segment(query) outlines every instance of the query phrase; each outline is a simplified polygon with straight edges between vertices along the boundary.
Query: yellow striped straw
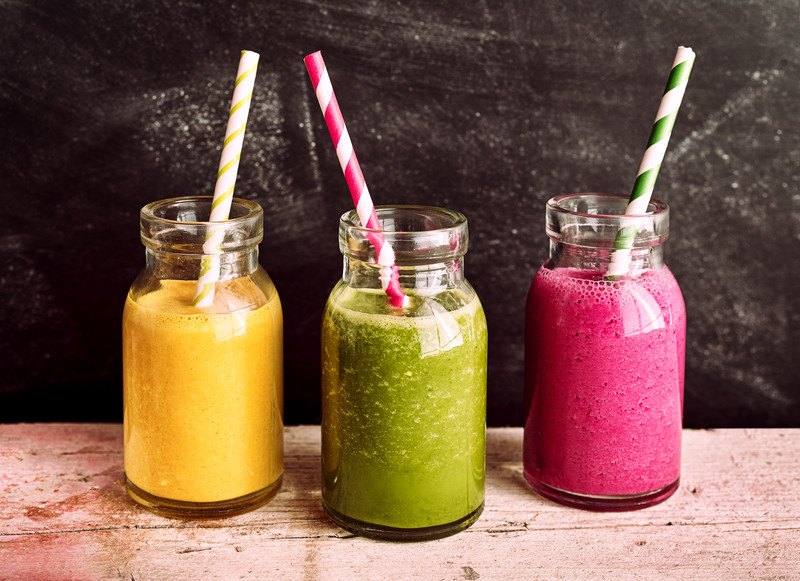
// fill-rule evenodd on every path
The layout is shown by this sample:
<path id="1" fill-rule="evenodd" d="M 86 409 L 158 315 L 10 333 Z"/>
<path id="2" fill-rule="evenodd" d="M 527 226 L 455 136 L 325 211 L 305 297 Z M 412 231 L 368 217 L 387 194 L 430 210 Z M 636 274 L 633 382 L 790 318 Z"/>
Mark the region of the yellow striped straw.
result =
<path id="1" fill-rule="evenodd" d="M 259 53 L 243 50 L 241 54 L 218 171 L 209 220 L 211 223 L 228 221 L 235 186 L 254 85 L 259 58 Z M 216 284 L 220 278 L 220 260 L 221 248 L 224 237 L 224 228 L 210 224 L 203 248 L 203 257 L 195 295 L 192 304 L 199 307 L 209 307 L 214 301 Z"/>

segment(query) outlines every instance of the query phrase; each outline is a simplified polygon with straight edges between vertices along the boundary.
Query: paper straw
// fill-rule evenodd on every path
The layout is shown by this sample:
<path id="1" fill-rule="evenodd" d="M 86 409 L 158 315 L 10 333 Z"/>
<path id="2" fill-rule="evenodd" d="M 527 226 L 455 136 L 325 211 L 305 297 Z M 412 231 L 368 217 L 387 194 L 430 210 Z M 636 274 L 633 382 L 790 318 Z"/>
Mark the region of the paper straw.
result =
<path id="1" fill-rule="evenodd" d="M 691 48 L 679 46 L 648 142 L 625 213 L 627 215 L 641 215 L 646 214 L 660 167 L 662 163 L 695 58 L 695 54 Z M 611 261 L 606 273 L 607 277 L 625 275 L 629 270 L 631 251 L 637 230 L 635 225 L 620 227 L 615 240 Z"/>
<path id="2" fill-rule="evenodd" d="M 259 58 L 259 53 L 243 50 L 241 55 L 233 93 L 213 197 L 209 222 L 225 222 L 229 217 L 248 116 L 252 97 Z M 208 229 L 206 240 L 203 246 L 204 255 L 201 264 L 201 270 L 192 304 L 199 307 L 206 307 L 213 304 L 216 284 L 220 278 L 220 261 L 221 247 L 224 237 L 224 226 L 211 224 Z"/>
<path id="3" fill-rule="evenodd" d="M 305 57 L 304 61 L 334 146 L 362 227 L 377 231 L 382 230 L 366 183 L 355 153 L 321 53 L 318 51 Z M 400 287 L 394 252 L 391 246 L 378 231 L 367 234 L 368 239 L 375 249 L 380 270 L 380 279 L 383 290 L 389 295 L 391 305 L 402 308 L 406 298 Z"/>

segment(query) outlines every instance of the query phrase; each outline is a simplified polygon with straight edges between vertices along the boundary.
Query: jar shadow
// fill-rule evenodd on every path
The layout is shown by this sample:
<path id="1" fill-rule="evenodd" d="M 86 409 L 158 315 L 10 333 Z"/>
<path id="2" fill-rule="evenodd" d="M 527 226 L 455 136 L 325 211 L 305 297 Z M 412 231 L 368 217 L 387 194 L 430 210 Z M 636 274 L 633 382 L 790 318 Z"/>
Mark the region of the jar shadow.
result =
<path id="1" fill-rule="evenodd" d="M 288 450 L 284 457 L 284 479 L 282 489 L 271 503 L 262 508 L 263 511 L 279 511 L 286 514 L 288 522 L 302 528 L 303 537 L 312 534 L 316 536 L 343 539 L 355 537 L 355 535 L 333 523 L 323 510 L 321 494 L 320 450 L 318 443 L 315 450 Z"/>
<path id="2" fill-rule="evenodd" d="M 531 501 L 538 506 L 558 506 L 557 504 L 537 493 L 526 480 L 523 472 L 522 457 L 522 442 L 521 433 L 518 428 L 495 428 L 487 432 L 487 509 L 491 510 L 492 496 L 511 497 L 526 501 Z"/>

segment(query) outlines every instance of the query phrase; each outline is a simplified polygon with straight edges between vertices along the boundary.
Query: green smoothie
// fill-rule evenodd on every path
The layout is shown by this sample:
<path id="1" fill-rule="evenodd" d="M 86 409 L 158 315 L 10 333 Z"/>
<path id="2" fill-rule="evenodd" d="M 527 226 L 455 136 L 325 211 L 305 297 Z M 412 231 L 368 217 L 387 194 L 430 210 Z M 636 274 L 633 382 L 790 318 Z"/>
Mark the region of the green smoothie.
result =
<path id="1" fill-rule="evenodd" d="M 477 295 L 467 286 L 466 290 L 445 290 L 431 297 L 410 296 L 411 304 L 400 312 L 387 305 L 386 295 L 379 291 L 351 288 L 340 283 L 331 295 L 324 314 L 322 329 L 322 423 L 323 501 L 339 517 L 385 527 L 415 529 L 445 525 L 478 514 L 484 500 L 487 331 L 484 313 Z"/>

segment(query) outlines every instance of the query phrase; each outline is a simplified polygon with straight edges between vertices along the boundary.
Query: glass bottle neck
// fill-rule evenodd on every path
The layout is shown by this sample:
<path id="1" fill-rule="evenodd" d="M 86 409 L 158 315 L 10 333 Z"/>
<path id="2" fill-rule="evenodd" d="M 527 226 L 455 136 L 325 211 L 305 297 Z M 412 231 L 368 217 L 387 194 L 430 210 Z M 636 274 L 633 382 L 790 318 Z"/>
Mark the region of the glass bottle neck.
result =
<path id="1" fill-rule="evenodd" d="M 588 246 L 550 239 L 549 258 L 549 266 L 600 272 L 606 272 L 611 261 L 613 252 L 610 246 L 600 247 Z M 663 244 L 635 247 L 630 250 L 630 261 L 629 274 L 650 270 L 663 268 L 664 262 Z"/>
<path id="2" fill-rule="evenodd" d="M 413 291 L 417 294 L 423 294 L 434 291 L 439 292 L 443 290 L 457 288 L 464 282 L 464 265 L 463 256 L 449 261 L 429 264 L 409 266 L 397 265 L 400 286 L 405 291 Z M 351 287 L 381 289 L 381 267 L 374 263 L 364 261 L 345 255 L 343 259 L 343 281 Z"/>
<path id="3" fill-rule="evenodd" d="M 220 222 L 201 221 L 210 217 L 212 202 L 211 196 L 188 196 L 155 201 L 143 207 L 140 213 L 140 237 L 146 249 L 146 261 L 145 272 L 159 280 L 197 280 L 200 276 L 203 257 L 213 252 L 215 257 L 212 268 L 219 269 L 219 280 L 238 278 L 255 272 L 258 267 L 258 245 L 263 237 L 263 211 L 257 203 L 235 197 L 231 202 L 228 219 Z"/>
<path id="4" fill-rule="evenodd" d="M 550 258 L 547 265 L 584 270 L 612 277 L 633 276 L 640 272 L 663 268 L 663 245 L 669 237 L 669 206 L 663 202 L 654 198 L 635 212 L 630 213 L 629 196 L 594 193 L 580 193 L 556 196 L 548 200 L 546 207 L 546 230 L 550 243 Z"/>
<path id="5" fill-rule="evenodd" d="M 157 250 L 146 248 L 146 270 L 152 276 L 160 280 L 196 280 L 200 277 L 201 264 L 203 255 L 197 254 L 185 254 L 176 252 Z M 234 279 L 251 274 L 258 268 L 258 246 L 245 250 L 233 252 L 225 252 L 219 255 L 220 273 L 220 280 Z"/>

